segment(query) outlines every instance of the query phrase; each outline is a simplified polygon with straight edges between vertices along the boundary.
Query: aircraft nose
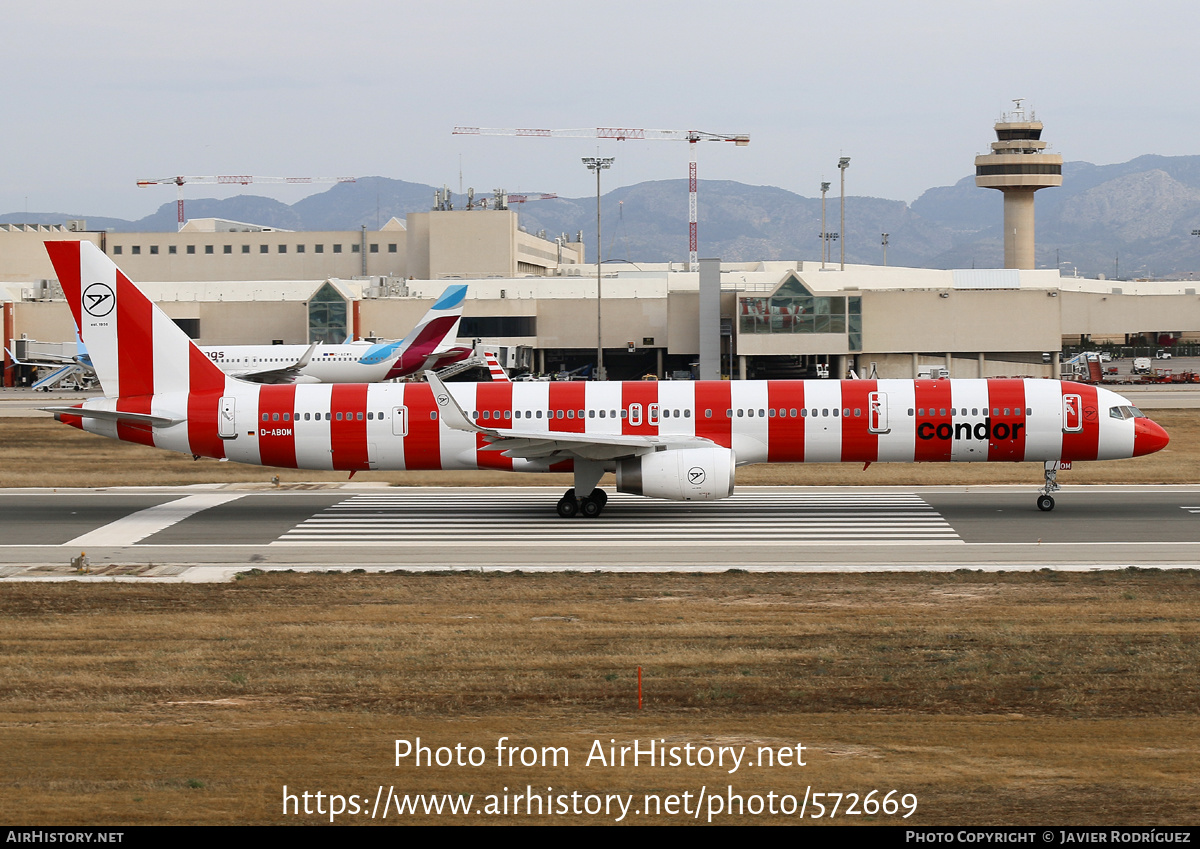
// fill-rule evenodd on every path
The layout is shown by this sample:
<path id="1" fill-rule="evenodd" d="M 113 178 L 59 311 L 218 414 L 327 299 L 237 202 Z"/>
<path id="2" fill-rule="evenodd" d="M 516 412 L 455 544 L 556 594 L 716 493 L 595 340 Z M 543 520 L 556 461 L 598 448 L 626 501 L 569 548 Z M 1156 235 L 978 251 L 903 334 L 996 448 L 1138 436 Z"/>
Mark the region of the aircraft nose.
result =
<path id="1" fill-rule="evenodd" d="M 1169 442 L 1169 436 L 1161 426 L 1148 418 L 1139 418 L 1134 420 L 1135 438 L 1133 456 L 1141 456 L 1156 452 L 1164 448 Z"/>

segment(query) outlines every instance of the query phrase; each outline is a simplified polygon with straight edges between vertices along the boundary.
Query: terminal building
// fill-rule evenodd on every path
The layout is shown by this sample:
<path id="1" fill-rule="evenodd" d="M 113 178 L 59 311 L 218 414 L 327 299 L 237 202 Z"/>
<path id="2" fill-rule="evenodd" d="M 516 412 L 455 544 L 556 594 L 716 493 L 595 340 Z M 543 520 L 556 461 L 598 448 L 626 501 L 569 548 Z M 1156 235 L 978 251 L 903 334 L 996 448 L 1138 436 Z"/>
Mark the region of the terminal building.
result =
<path id="1" fill-rule="evenodd" d="M 1060 276 L 1056 270 L 992 269 L 937 270 L 856 265 L 822 271 L 818 262 L 719 263 L 719 319 L 700 326 L 701 275 L 677 264 L 603 264 L 600 326 L 608 376 L 613 379 L 696 376 L 704 333 L 719 341 L 719 375 L 736 379 L 847 375 L 906 378 L 943 373 L 953 377 L 1057 376 L 1058 350 L 1080 341 L 1157 344 L 1163 339 L 1200 338 L 1200 297 L 1185 283 L 1105 281 Z M 222 280 L 173 280 L 134 271 L 132 246 L 185 247 L 194 236 L 185 234 L 104 234 L 110 256 L 191 336 L 204 345 L 322 342 L 403 336 L 452 280 L 469 284 L 460 336 L 504 348 L 506 366 L 544 373 L 573 370 L 594 362 L 597 343 L 596 264 L 565 263 L 544 273 L 470 275 L 449 273 L 480 263 L 476 258 L 444 263 L 442 276 L 388 274 Z M 17 358 L 20 340 L 63 341 L 74 339 L 73 320 L 55 280 L 0 281 L 6 339 Z M 346 244 L 349 236 L 366 238 L 356 244 L 386 244 L 387 231 L 287 234 L 287 247 Z M 68 231 L 39 234 L 39 239 L 77 237 Z M 19 382 L 19 369 L 5 368 L 10 384 Z M 256 230 L 255 241 L 283 235 Z"/>

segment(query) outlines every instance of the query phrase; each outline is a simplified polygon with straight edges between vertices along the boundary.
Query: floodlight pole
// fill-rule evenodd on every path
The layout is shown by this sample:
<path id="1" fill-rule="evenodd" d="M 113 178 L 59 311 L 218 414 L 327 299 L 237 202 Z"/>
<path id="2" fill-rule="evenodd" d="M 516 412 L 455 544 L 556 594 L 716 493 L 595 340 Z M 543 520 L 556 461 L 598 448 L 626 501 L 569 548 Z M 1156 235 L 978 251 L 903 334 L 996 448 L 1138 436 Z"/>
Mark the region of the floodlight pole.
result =
<path id="1" fill-rule="evenodd" d="M 881 234 L 881 242 L 883 250 L 883 266 L 887 267 L 887 249 L 889 238 L 889 234 L 885 232 Z"/>
<path id="2" fill-rule="evenodd" d="M 821 182 L 821 230 L 822 252 L 821 260 L 822 264 L 821 268 L 824 270 L 827 256 L 828 236 L 826 229 L 826 194 L 831 184 L 828 182 Z"/>
<path id="3" fill-rule="evenodd" d="M 583 157 L 582 162 L 587 168 L 595 172 L 597 184 L 597 251 L 596 255 L 597 275 L 597 363 L 595 380 L 605 380 L 605 373 L 603 358 L 602 335 L 602 282 L 601 263 L 602 259 L 601 220 L 601 171 L 611 168 L 615 158 Z"/>
<path id="4" fill-rule="evenodd" d="M 844 209 L 845 197 L 845 172 L 850 162 L 850 157 L 841 157 L 838 163 L 838 167 L 841 173 L 841 200 L 840 223 L 841 263 L 841 270 L 844 271 L 845 261 L 845 241 L 844 237 L 845 227 Z"/>

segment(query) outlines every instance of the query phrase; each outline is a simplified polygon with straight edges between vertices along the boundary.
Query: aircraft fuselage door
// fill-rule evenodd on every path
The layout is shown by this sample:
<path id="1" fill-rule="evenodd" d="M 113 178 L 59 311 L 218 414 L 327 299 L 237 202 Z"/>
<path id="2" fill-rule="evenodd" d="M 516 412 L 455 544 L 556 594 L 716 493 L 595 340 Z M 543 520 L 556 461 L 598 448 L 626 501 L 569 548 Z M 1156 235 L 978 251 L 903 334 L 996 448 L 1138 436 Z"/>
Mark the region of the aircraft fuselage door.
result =
<path id="1" fill-rule="evenodd" d="M 236 408 L 236 399 L 232 396 L 223 396 L 220 400 L 218 423 L 218 434 L 221 439 L 235 439 L 237 435 Z"/>
<path id="2" fill-rule="evenodd" d="M 886 393 L 873 392 L 868 395 L 868 428 L 870 433 L 883 434 L 889 433 L 887 404 Z"/>
<path id="3" fill-rule="evenodd" d="M 406 437 L 408 433 L 407 420 L 407 408 L 402 406 L 393 408 L 392 425 L 392 430 L 394 436 Z"/>
<path id="4" fill-rule="evenodd" d="M 1080 395 L 1075 394 L 1063 395 L 1063 432 L 1070 433 L 1082 432 L 1084 422 L 1082 412 L 1082 400 Z"/>
<path id="5" fill-rule="evenodd" d="M 629 415 L 629 422 L 631 426 L 640 426 L 642 422 L 642 408 L 641 404 L 634 403 L 629 405 L 628 411 Z"/>

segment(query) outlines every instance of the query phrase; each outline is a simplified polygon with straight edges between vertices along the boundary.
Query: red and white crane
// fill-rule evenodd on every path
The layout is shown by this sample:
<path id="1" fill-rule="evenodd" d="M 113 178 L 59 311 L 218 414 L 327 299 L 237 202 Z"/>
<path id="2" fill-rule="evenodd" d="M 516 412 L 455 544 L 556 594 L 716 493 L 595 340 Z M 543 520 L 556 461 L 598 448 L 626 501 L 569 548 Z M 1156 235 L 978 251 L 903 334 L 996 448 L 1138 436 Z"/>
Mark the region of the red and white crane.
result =
<path id="1" fill-rule="evenodd" d="M 697 176 L 696 143 L 703 141 L 733 142 L 736 146 L 747 146 L 751 138 L 746 134 L 722 134 L 691 130 L 685 131 L 606 127 L 571 129 L 495 128 L 458 126 L 453 129 L 454 134 L 561 138 L 587 138 L 623 140 L 662 140 L 685 141 L 690 144 L 689 187 L 689 270 L 697 270 Z"/>
<path id="2" fill-rule="evenodd" d="M 177 211 L 179 228 L 182 229 L 185 222 L 183 191 L 183 186 L 190 183 L 216 185 L 247 185 L 255 183 L 264 184 L 304 184 L 357 182 L 355 177 L 336 177 L 332 178 L 316 177 L 267 177 L 244 175 L 219 175 L 217 176 L 179 176 L 157 179 L 137 180 L 138 187 L 146 187 L 154 185 L 167 185 L 172 184 L 178 187 Z"/>

